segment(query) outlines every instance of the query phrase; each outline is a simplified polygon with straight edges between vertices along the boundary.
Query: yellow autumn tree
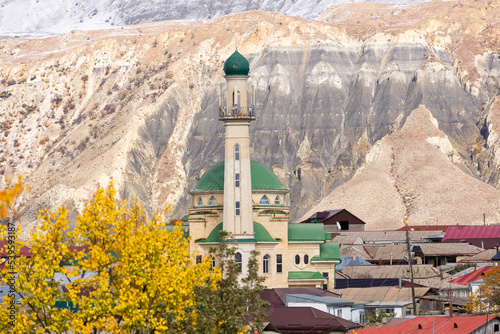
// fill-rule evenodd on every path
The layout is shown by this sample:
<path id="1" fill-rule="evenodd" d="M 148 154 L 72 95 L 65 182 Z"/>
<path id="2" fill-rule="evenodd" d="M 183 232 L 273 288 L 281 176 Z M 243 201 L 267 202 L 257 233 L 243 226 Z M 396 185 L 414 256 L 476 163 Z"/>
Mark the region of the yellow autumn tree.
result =
<path id="1" fill-rule="evenodd" d="M 485 312 L 500 315 L 500 267 L 496 266 L 491 268 L 483 277 L 483 282 L 475 293 L 470 297 L 466 307 L 468 312 L 476 313 L 479 312 Z"/>
<path id="2" fill-rule="evenodd" d="M 32 232 L 29 244 L 32 253 L 32 257 L 18 257 L 15 279 L 6 274 L 3 278 L 21 297 L 20 305 L 13 303 L 13 298 L 4 298 L 3 306 L 0 310 L 0 332 L 23 333 L 178 333 L 186 330 L 195 331 L 197 314 L 195 310 L 196 296 L 194 288 L 212 282 L 214 288 L 221 275 L 217 269 L 211 269 L 209 257 L 200 263 L 193 263 L 189 256 L 189 242 L 182 227 L 178 224 L 170 233 L 160 214 L 149 220 L 138 202 L 117 201 L 113 182 L 105 189 L 98 189 L 94 197 L 77 218 L 76 226 L 72 231 L 65 233 L 69 228 L 68 210 L 60 207 L 56 212 L 44 211 L 40 212 L 41 225 Z M 12 320 L 12 306 L 15 310 Z M 67 304 L 68 308 L 60 307 Z"/>

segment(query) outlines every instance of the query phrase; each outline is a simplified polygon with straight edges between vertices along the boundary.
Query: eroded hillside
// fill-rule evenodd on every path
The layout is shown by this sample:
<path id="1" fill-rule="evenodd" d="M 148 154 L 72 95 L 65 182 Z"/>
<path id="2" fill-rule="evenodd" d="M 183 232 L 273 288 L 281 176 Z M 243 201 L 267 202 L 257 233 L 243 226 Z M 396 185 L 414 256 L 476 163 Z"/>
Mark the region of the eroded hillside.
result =
<path id="1" fill-rule="evenodd" d="M 411 113 L 421 106 L 426 108 L 449 144 L 441 153 L 448 163 L 432 171 L 432 176 L 449 175 L 452 169 L 464 177 L 482 180 L 473 186 L 498 193 L 500 169 L 499 114 L 500 67 L 498 6 L 492 3 L 464 1 L 447 3 L 437 9 L 434 3 L 405 8 L 402 14 L 381 9 L 380 21 L 370 21 L 363 10 L 349 11 L 343 6 L 324 13 L 324 22 L 314 22 L 267 12 L 252 12 L 205 22 L 164 22 L 112 30 L 77 32 L 44 39 L 0 41 L 1 174 L 5 177 L 23 173 L 32 189 L 19 200 L 18 207 L 29 230 L 39 208 L 72 204 L 76 211 L 99 185 L 104 186 L 112 176 L 124 197 L 139 197 L 150 213 L 168 203 L 175 205 L 175 216 L 182 216 L 190 204 L 187 191 L 192 188 L 203 171 L 222 159 L 223 127 L 217 120 L 216 87 L 223 82 L 222 63 L 236 48 L 249 59 L 251 68 L 250 83 L 256 86 L 258 117 L 251 127 L 253 158 L 272 168 L 290 192 L 292 218 L 298 219 L 327 195 L 335 196 L 367 160 L 367 155 L 382 138 L 402 129 Z M 330 208 L 346 207 L 376 228 L 384 226 L 384 217 L 362 213 L 358 208 L 364 205 L 371 196 L 351 196 L 348 201 L 333 201 Z M 403 201 L 406 194 L 397 191 L 399 179 L 411 172 L 411 165 L 394 169 L 379 190 Z M 458 221 L 461 216 L 451 217 L 458 223 L 471 223 L 474 217 L 482 221 L 483 208 L 478 206 L 468 222 Z M 409 212 L 412 223 L 425 223 L 425 215 L 418 214 Z M 442 223 L 443 209 L 427 214 Z M 499 207 L 491 207 L 491 218 L 498 219 Z M 393 219 L 399 221 L 406 211 L 397 209 Z M 394 202 L 386 201 L 381 209 L 393 210 Z M 417 13 L 420 19 L 408 20 L 409 13 Z M 431 185 L 421 196 L 437 191 Z M 377 155 L 384 165 L 387 155 Z"/>

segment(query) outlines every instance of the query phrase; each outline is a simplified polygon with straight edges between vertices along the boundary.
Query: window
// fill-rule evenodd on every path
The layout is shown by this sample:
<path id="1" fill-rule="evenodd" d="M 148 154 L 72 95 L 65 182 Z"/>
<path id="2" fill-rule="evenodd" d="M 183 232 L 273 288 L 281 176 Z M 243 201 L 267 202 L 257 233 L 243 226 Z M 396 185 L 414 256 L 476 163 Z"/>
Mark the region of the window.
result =
<path id="1" fill-rule="evenodd" d="M 196 263 L 198 264 L 202 262 L 202 257 L 203 256 L 199 255 L 197 256 L 196 257 Z"/>
<path id="2" fill-rule="evenodd" d="M 308 255 L 304 255 L 304 263 L 307 265 L 309 263 L 309 259 Z"/>
<path id="3" fill-rule="evenodd" d="M 276 205 L 281 205 L 281 203 L 279 199 L 279 196 L 276 196 L 274 203 Z"/>
<path id="4" fill-rule="evenodd" d="M 343 230 L 349 230 L 349 222 L 347 221 L 341 221 L 339 222 L 340 228 L 338 229 Z"/>
<path id="5" fill-rule="evenodd" d="M 268 200 L 267 196 L 263 195 L 265 196 L 262 196 L 262 197 L 259 204 L 262 205 L 268 205 L 270 204 L 269 202 L 269 198 Z"/>
<path id="6" fill-rule="evenodd" d="M 241 202 L 237 201 L 235 203 L 235 214 L 236 216 L 240 216 L 240 203 Z"/>
<path id="7" fill-rule="evenodd" d="M 208 203 L 208 206 L 217 206 L 218 204 L 218 203 L 215 197 L 213 196 L 211 196 Z"/>
<path id="8" fill-rule="evenodd" d="M 240 175 L 241 174 L 237 173 L 235 175 L 235 187 L 240 187 Z"/>
<path id="9" fill-rule="evenodd" d="M 300 264 L 300 257 L 301 256 L 297 255 L 295 257 L 295 263 L 296 265 Z"/>
<path id="10" fill-rule="evenodd" d="M 494 332 L 500 332 L 500 324 L 494 324 Z"/>
<path id="11" fill-rule="evenodd" d="M 241 253 L 237 252 L 235 255 L 235 262 L 238 267 L 240 272 L 242 271 L 242 257 Z"/>
<path id="12" fill-rule="evenodd" d="M 239 145 L 235 145 L 234 150 L 234 160 L 240 160 L 240 149 Z"/>
<path id="13" fill-rule="evenodd" d="M 266 254 L 263 258 L 263 272 L 264 274 L 268 274 L 270 271 L 270 256 Z"/>
<path id="14" fill-rule="evenodd" d="M 336 315 L 339 317 L 342 317 L 342 309 L 337 309 L 336 311 Z"/>
<path id="15" fill-rule="evenodd" d="M 277 254 L 276 257 L 276 271 L 277 273 L 281 273 L 283 272 L 282 265 L 282 256 L 281 254 Z"/>
<path id="16" fill-rule="evenodd" d="M 213 257 L 212 255 L 211 262 L 211 269 L 215 268 L 216 264 L 214 255 Z"/>
<path id="17" fill-rule="evenodd" d="M 199 197 L 197 206 L 203 206 L 203 202 L 201 197 Z"/>

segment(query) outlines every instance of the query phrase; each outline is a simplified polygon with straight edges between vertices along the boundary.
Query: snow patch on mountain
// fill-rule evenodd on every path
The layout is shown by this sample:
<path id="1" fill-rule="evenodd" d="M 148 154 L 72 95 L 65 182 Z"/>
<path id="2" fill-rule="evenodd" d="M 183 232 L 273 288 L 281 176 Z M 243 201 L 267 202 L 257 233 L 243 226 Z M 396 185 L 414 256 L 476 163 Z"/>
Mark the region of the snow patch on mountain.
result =
<path id="1" fill-rule="evenodd" d="M 428 0 L 380 0 L 376 1 L 320 0 L 218 0 L 201 1 L 171 0 L 152 0 L 148 1 L 130 0 L 24 0 L 4 0 L 0 7 L 0 39 L 17 37 L 38 36 L 66 33 L 76 29 L 81 30 L 91 30 L 169 20 L 200 19 L 208 19 L 255 10 L 278 12 L 291 16 L 296 16 L 311 20 L 316 19 L 323 11 L 332 6 L 350 2 L 373 2 L 393 4 L 407 4 L 430 1 Z"/>

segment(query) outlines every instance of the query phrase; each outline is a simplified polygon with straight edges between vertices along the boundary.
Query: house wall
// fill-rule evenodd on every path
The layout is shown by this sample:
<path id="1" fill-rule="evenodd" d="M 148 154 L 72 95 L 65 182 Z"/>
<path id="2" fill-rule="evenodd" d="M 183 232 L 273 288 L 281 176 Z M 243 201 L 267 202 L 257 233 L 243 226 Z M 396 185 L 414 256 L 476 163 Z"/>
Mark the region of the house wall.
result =
<path id="1" fill-rule="evenodd" d="M 470 334 L 499 334 L 500 332 L 500 320 L 499 318 L 495 318 L 491 320 L 489 320 L 486 324 L 475 330 L 470 332 Z M 499 330 L 495 331 L 495 326 L 496 324 Z"/>

